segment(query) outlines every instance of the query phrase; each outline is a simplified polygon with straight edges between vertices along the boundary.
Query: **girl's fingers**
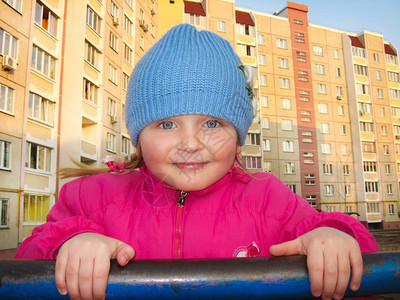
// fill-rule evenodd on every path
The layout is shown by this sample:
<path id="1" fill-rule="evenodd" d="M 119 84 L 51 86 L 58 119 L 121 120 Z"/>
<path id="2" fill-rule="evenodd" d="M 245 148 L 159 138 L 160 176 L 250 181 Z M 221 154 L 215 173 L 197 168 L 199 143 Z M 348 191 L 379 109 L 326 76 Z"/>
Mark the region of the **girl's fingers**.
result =
<path id="1" fill-rule="evenodd" d="M 334 298 L 337 299 L 341 299 L 343 298 L 347 288 L 349 282 L 350 274 L 350 261 L 348 253 L 346 253 L 342 255 L 341 256 L 339 252 L 338 261 L 338 275 L 336 289 L 334 294 Z"/>
<path id="2" fill-rule="evenodd" d="M 356 249 L 350 252 L 350 263 L 352 270 L 352 278 L 350 284 L 350 288 L 354 291 L 358 290 L 360 286 L 362 278 L 363 270 L 363 261 L 361 252 L 357 243 L 356 246 L 355 244 Z"/>
<path id="3" fill-rule="evenodd" d="M 78 299 L 80 298 L 79 285 L 79 277 L 78 277 L 80 265 L 80 261 L 79 257 L 75 257 L 70 255 L 67 262 L 65 274 L 66 278 L 67 290 L 69 295 L 71 299 Z"/>
<path id="4" fill-rule="evenodd" d="M 68 259 L 68 255 L 66 254 L 62 251 L 60 251 L 57 257 L 55 268 L 55 276 L 56 286 L 58 290 L 61 295 L 66 295 L 67 293 L 67 288 L 65 272 L 66 272 L 66 267 Z"/>
<path id="5" fill-rule="evenodd" d="M 93 274 L 93 295 L 94 299 L 105 299 L 105 294 L 108 282 L 108 278 L 110 267 L 110 260 L 109 258 L 105 256 L 105 257 L 97 257 L 94 263 Z"/>
<path id="6" fill-rule="evenodd" d="M 92 299 L 93 297 L 93 274 L 94 264 L 93 262 L 94 258 L 90 257 L 81 257 L 80 261 L 80 265 L 78 277 L 79 290 L 80 298 L 83 299 Z"/>
<path id="7" fill-rule="evenodd" d="M 325 247 L 324 256 L 324 262 L 323 285 L 323 289 L 322 293 L 323 295 L 323 299 L 331 299 L 333 296 L 337 285 L 338 273 L 338 255 L 337 251 L 333 250 L 333 244 L 332 247 Z"/>
<path id="8" fill-rule="evenodd" d="M 311 287 L 311 293 L 316 297 L 320 297 L 322 293 L 323 281 L 324 262 L 323 257 L 323 250 L 319 247 L 309 247 L 307 255 L 307 265 L 309 274 L 309 278 Z"/>

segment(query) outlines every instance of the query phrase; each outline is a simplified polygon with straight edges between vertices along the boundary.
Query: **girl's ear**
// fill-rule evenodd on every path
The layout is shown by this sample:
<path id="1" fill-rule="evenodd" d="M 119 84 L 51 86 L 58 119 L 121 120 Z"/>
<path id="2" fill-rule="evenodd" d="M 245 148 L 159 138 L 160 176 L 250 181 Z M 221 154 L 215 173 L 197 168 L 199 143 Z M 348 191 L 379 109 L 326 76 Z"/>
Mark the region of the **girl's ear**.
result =
<path id="1" fill-rule="evenodd" d="M 241 147 L 239 143 L 237 146 L 236 152 L 236 156 L 239 156 L 241 153 Z"/>

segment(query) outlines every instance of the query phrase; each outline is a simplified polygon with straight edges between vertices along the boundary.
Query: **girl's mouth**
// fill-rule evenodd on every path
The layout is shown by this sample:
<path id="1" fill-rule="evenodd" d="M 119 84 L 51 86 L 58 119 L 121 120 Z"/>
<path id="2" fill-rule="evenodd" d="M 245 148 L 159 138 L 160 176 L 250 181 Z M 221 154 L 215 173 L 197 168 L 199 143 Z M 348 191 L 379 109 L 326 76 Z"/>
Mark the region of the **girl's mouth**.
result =
<path id="1" fill-rule="evenodd" d="M 185 162 L 183 163 L 174 163 L 174 166 L 181 170 L 186 171 L 194 171 L 202 169 L 207 163 L 208 162 Z"/>

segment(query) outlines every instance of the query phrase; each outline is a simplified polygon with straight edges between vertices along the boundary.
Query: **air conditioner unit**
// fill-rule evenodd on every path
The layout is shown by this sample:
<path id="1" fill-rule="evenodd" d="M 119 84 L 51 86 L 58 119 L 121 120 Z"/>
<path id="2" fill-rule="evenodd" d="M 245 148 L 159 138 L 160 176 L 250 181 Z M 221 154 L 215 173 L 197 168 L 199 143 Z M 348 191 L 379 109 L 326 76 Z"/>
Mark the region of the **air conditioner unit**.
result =
<path id="1" fill-rule="evenodd" d="M 145 22 L 144 19 L 140 19 L 142 20 L 139 20 L 139 25 L 143 30 L 145 32 L 149 31 L 148 30 L 148 26 Z"/>
<path id="2" fill-rule="evenodd" d="M 115 26 L 119 25 L 119 18 L 117 16 L 113 16 L 113 23 Z"/>
<path id="3" fill-rule="evenodd" d="M 396 139 L 400 139 L 400 135 L 396 135 L 395 137 Z"/>
<path id="4" fill-rule="evenodd" d="M 364 110 L 360 110 L 359 112 L 360 116 L 364 115 L 365 114 Z"/>
<path id="5" fill-rule="evenodd" d="M 17 66 L 17 62 L 16 61 L 13 57 L 6 55 L 4 55 L 3 58 L 3 67 L 2 65 L 3 70 L 11 71 L 15 70 Z"/>
<path id="6" fill-rule="evenodd" d="M 338 95 L 337 98 L 337 100 L 342 100 L 344 98 L 340 95 Z"/>
<path id="7" fill-rule="evenodd" d="M 112 115 L 110 116 L 111 118 L 111 123 L 114 124 L 118 122 L 118 116 L 116 115 Z"/>
<path id="8" fill-rule="evenodd" d="M 152 8 L 151 11 L 151 15 L 153 15 L 153 17 L 156 13 L 154 8 Z"/>

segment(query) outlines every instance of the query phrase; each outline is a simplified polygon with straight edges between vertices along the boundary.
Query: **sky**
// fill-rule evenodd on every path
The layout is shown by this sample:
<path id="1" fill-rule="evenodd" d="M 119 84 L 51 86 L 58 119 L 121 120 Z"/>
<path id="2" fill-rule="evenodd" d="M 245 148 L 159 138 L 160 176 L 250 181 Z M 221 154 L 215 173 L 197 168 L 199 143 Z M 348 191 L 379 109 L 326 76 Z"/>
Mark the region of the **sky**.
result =
<path id="1" fill-rule="evenodd" d="M 309 23 L 319 25 L 352 33 L 359 33 L 363 31 L 368 31 L 384 35 L 384 40 L 393 44 L 400 52 L 400 0 L 290 0 L 294 2 L 307 5 L 309 9 L 308 16 Z M 287 0 L 235 0 L 236 7 L 241 8 L 249 9 L 269 14 L 279 11 L 286 6 Z"/>

